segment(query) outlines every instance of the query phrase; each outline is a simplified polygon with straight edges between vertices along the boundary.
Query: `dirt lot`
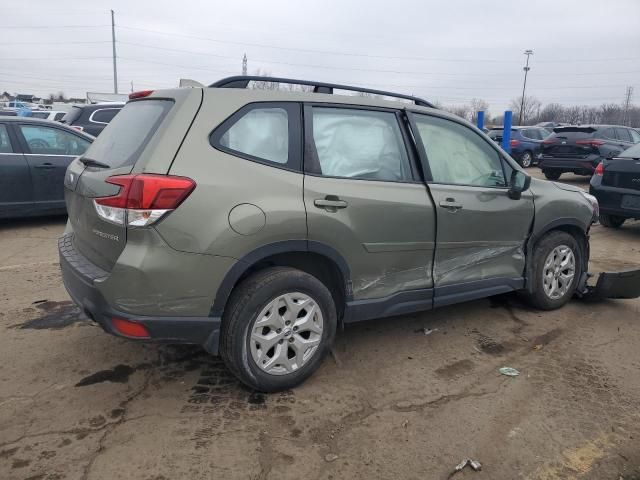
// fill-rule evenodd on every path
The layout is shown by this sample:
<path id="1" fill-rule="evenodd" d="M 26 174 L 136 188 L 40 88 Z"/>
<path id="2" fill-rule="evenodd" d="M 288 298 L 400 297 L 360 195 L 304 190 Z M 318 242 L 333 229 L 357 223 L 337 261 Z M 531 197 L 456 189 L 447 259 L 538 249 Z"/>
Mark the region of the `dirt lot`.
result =
<path id="1" fill-rule="evenodd" d="M 559 311 L 544 314 L 527 308 L 512 296 L 472 302 L 427 313 L 376 321 L 346 328 L 338 337 L 335 353 L 310 380 L 296 390 L 274 395 L 255 394 L 239 386 L 220 362 L 197 348 L 134 344 L 108 335 L 82 318 L 65 293 L 59 276 L 55 238 L 64 230 L 64 218 L 2 222 L 0 226 L 0 479 L 323 479 L 445 479 L 456 464 L 468 456 L 482 462 L 482 472 L 462 471 L 454 479 L 640 479 L 640 300 L 586 304 L 576 301 Z M 630 222 L 617 232 L 596 225 L 592 230 L 592 271 L 640 266 L 640 222 Z M 513 366 L 522 372 L 513 379 L 498 374 L 501 366 Z M 584 185 L 584 180 L 568 176 L 567 182 Z"/>

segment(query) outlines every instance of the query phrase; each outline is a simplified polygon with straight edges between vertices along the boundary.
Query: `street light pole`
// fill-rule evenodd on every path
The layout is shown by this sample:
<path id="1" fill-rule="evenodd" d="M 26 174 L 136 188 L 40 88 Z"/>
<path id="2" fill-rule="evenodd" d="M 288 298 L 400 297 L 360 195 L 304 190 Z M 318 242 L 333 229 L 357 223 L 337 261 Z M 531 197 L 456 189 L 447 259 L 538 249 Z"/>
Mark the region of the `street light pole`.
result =
<path id="1" fill-rule="evenodd" d="M 522 125 L 524 114 L 525 94 L 527 78 L 528 71 L 530 70 L 529 63 L 529 57 L 533 54 L 533 50 L 525 50 L 524 54 L 527 56 L 526 63 L 525 67 L 523 69 L 525 73 L 524 76 L 524 81 L 522 94 L 521 101 L 521 106 L 519 114 L 519 125 Z"/>
<path id="2" fill-rule="evenodd" d="M 118 92 L 117 68 L 116 57 L 116 46 L 115 29 L 114 12 L 115 11 L 111 10 L 111 16 L 112 38 L 112 43 L 113 65 L 113 73 L 114 93 L 117 94 Z"/>

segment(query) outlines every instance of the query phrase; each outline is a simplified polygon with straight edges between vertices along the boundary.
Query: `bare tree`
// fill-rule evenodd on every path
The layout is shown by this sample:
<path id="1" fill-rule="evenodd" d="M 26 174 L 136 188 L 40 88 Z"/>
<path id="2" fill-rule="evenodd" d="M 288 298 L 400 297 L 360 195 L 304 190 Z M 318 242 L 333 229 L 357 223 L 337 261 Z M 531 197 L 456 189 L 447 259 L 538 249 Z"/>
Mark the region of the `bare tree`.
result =
<path id="1" fill-rule="evenodd" d="M 475 124 L 477 123 L 478 111 L 484 111 L 486 120 L 489 116 L 489 106 L 488 102 L 482 99 L 474 98 L 470 101 L 469 109 L 470 111 L 470 121 Z"/>
<path id="2" fill-rule="evenodd" d="M 535 124 L 538 120 L 542 104 L 536 97 L 526 95 L 523 103 L 522 96 L 511 100 L 510 105 L 514 118 L 520 118 L 520 113 L 521 105 L 523 105 L 522 123 L 525 125 Z"/>

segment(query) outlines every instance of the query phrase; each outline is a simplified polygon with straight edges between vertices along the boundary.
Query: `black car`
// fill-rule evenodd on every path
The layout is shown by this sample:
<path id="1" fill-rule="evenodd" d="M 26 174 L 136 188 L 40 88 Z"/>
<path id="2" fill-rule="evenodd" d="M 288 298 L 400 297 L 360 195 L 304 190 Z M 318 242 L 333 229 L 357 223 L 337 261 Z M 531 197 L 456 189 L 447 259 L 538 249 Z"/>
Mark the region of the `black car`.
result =
<path id="1" fill-rule="evenodd" d="M 79 155 L 83 154 L 95 138 L 54 121 L 22 117 L 0 116 L 0 218 L 61 214 L 66 212 L 64 193 L 64 182 L 67 166 Z"/>
<path id="2" fill-rule="evenodd" d="M 75 106 L 62 118 L 61 122 L 70 126 L 75 129 L 82 131 L 94 136 L 98 136 L 107 125 L 124 106 L 124 103 L 110 103 L 106 104 L 96 104 L 80 106 Z"/>
<path id="3" fill-rule="evenodd" d="M 579 175 L 592 175 L 600 162 L 604 159 L 615 157 L 625 150 L 640 142 L 640 134 L 632 128 L 622 126 L 600 125 L 582 125 L 580 126 L 569 126 L 555 127 L 552 134 L 542 142 L 542 151 L 538 157 L 538 163 L 547 179 L 556 180 L 565 172 L 572 172 Z"/>
<path id="4" fill-rule="evenodd" d="M 640 143 L 611 159 L 604 159 L 597 167 L 591 180 L 590 193 L 597 198 L 600 206 L 600 223 L 607 227 L 619 228 L 628 218 L 640 219 Z"/>
<path id="5" fill-rule="evenodd" d="M 542 141 L 552 132 L 548 129 L 537 127 L 520 127 L 518 126 L 511 129 L 510 144 L 510 155 L 522 166 L 526 168 L 535 163 L 537 155 L 540 153 Z M 503 127 L 492 127 L 488 133 L 489 137 L 493 140 L 501 145 L 503 137 Z"/>

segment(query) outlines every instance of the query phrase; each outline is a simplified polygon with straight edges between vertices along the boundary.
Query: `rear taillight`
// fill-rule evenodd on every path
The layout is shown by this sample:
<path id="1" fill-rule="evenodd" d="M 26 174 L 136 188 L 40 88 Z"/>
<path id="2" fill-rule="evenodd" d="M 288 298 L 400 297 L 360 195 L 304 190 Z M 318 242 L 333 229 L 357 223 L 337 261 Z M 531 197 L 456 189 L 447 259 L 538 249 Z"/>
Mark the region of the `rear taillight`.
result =
<path id="1" fill-rule="evenodd" d="M 517 147 L 520 143 L 520 141 L 515 139 L 511 139 L 513 140 L 510 140 L 510 145 L 513 149 L 513 147 Z"/>
<path id="2" fill-rule="evenodd" d="M 70 125 L 70 127 L 79 131 L 83 131 L 85 129 L 81 126 L 73 125 Z"/>
<path id="3" fill-rule="evenodd" d="M 155 91 L 151 90 L 142 90 L 144 91 L 139 91 L 130 93 L 128 97 L 130 99 L 135 99 L 142 98 L 146 97 L 150 95 Z"/>
<path id="4" fill-rule="evenodd" d="M 600 162 L 597 166 L 594 172 L 595 175 L 598 176 L 603 176 L 604 172 L 604 166 L 602 162 Z"/>
<path id="5" fill-rule="evenodd" d="M 597 147 L 605 144 L 606 142 L 602 140 L 593 139 L 589 139 L 587 140 L 577 140 L 575 143 L 578 145 L 585 145 L 593 147 Z"/>
<path id="6" fill-rule="evenodd" d="M 190 194 L 194 189 L 196 185 L 194 181 L 187 177 L 147 174 L 129 175 L 112 176 L 106 179 L 107 183 L 117 185 L 121 187 L 119 192 L 113 196 L 94 198 L 94 204 L 98 215 L 108 222 L 135 227 L 143 227 L 153 224 L 168 213 L 177 208 Z"/>

